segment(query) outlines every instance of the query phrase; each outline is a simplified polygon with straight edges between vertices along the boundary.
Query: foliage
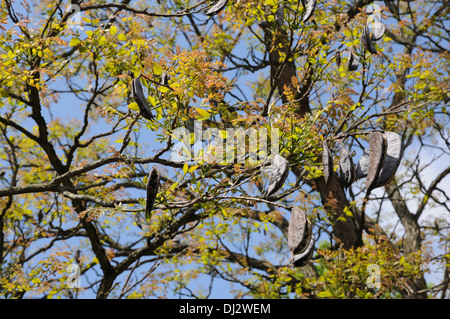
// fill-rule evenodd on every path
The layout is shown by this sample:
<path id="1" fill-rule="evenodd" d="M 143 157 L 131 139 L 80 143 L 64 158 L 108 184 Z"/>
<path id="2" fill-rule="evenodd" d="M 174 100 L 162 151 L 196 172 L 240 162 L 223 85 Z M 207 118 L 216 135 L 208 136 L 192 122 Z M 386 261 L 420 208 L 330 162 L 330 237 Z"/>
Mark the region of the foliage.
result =
<path id="1" fill-rule="evenodd" d="M 2 0 L 0 23 L 0 294 L 5 298 L 164 298 L 168 297 L 337 298 L 446 298 L 449 293 L 449 182 L 449 38 L 445 25 L 449 12 L 446 1 L 318 1 L 311 18 L 302 23 L 305 9 L 299 0 L 258 0 L 230 1 L 221 12 L 210 17 L 204 14 L 216 1 L 81 1 L 75 16 L 61 0 L 24 1 Z M 368 131 L 383 130 L 399 133 L 405 146 L 398 173 L 390 183 L 367 194 L 363 182 L 355 181 L 347 191 L 339 182 L 339 144 L 345 145 L 355 164 L 368 146 Z M 306 267 L 292 268 L 287 240 L 290 211 L 294 205 L 305 212 L 313 226 L 317 250 Z M 282 189 L 269 197 L 261 196 L 269 179 L 264 169 L 266 152 L 252 142 L 262 142 L 267 132 L 267 146 L 289 160 L 290 174 Z M 361 43 L 361 34 L 373 8 L 386 26 L 386 34 L 375 44 L 378 54 L 370 54 Z M 146 186 L 152 165 L 158 166 L 161 183 L 149 221 L 144 218 Z M 131 80 L 140 76 L 154 120 L 144 119 L 132 97 Z M 322 162 L 323 141 L 327 141 L 333 158 L 334 170 L 329 182 L 324 183 Z M 380 286 L 372 289 L 368 281 L 371 264 L 380 268 Z M 348 50 L 353 50 L 361 62 L 355 71 L 348 70 Z M 72 269 L 79 269 L 81 287 L 70 288 Z M 192 155 L 190 162 L 174 160 L 179 154 Z M 336 64 L 335 49 L 342 51 L 342 63 Z M 239 132 L 253 132 L 260 135 L 248 135 L 239 142 Z M 283 23 L 277 16 L 280 5 L 285 9 Z M 232 146 L 215 144 L 219 137 Z M 204 133 L 203 140 L 198 140 L 197 129 Z"/>

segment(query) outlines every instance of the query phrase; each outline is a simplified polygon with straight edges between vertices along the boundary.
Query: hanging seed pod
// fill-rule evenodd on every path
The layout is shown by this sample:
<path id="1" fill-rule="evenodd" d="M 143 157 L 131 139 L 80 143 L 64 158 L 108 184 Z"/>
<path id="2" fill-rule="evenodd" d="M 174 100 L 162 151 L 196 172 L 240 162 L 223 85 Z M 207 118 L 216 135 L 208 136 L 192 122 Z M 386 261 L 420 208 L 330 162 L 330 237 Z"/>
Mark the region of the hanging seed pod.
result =
<path id="1" fill-rule="evenodd" d="M 341 61 L 341 54 L 339 49 L 336 49 L 335 52 L 335 61 L 338 67 L 339 65 L 340 67 Z"/>
<path id="2" fill-rule="evenodd" d="M 333 171 L 333 161 L 331 152 L 329 148 L 328 147 L 326 140 L 324 140 L 323 143 L 323 148 L 322 159 L 324 178 L 325 182 L 328 186 L 329 181 L 330 182 Z"/>
<path id="3" fill-rule="evenodd" d="M 376 42 L 377 41 L 378 41 L 384 36 L 385 32 L 385 25 L 382 23 L 378 21 L 377 21 L 372 25 L 374 25 L 372 29 L 372 33 L 370 37 L 371 40 Z"/>
<path id="4" fill-rule="evenodd" d="M 356 166 L 356 178 L 357 180 L 363 178 L 367 176 L 369 164 L 369 152 L 365 149 L 364 148 L 362 157 L 361 157 Z"/>
<path id="5" fill-rule="evenodd" d="M 309 240 L 307 248 L 301 253 L 297 254 L 291 253 L 291 261 L 294 267 L 302 267 L 306 265 L 311 259 L 314 252 L 315 238 L 314 234 L 311 233 L 311 236 Z"/>
<path id="6" fill-rule="evenodd" d="M 367 23 L 363 29 L 363 31 L 361 37 L 361 41 L 363 45 L 366 49 L 368 51 L 372 54 L 377 54 L 377 52 L 376 48 L 372 42 L 370 35 L 369 29 Z"/>
<path id="7" fill-rule="evenodd" d="M 288 176 L 289 172 L 289 164 L 287 160 L 280 155 L 276 154 L 273 159 L 271 166 L 271 172 L 269 178 L 269 185 L 266 192 L 264 197 L 269 197 L 278 191 L 282 187 Z"/>
<path id="8" fill-rule="evenodd" d="M 139 77 L 133 79 L 132 82 L 132 96 L 139 108 L 141 115 L 145 118 L 149 120 L 153 119 L 153 116 L 148 106 L 147 100 L 145 97 L 140 79 L 140 75 Z"/>
<path id="9" fill-rule="evenodd" d="M 161 76 L 161 79 L 160 84 L 166 86 L 168 85 L 168 80 L 169 82 L 170 77 L 167 72 L 163 72 Z"/>
<path id="10" fill-rule="evenodd" d="M 275 15 L 277 24 L 280 26 L 283 26 L 285 21 L 285 14 L 284 7 L 282 6 L 280 6 L 277 10 Z"/>
<path id="11" fill-rule="evenodd" d="M 384 132 L 387 142 L 386 158 L 379 174 L 375 188 L 383 186 L 387 184 L 391 181 L 395 174 L 397 170 L 401 160 L 401 156 L 403 149 L 403 143 L 400 135 L 394 132 Z"/>
<path id="12" fill-rule="evenodd" d="M 206 12 L 206 15 L 211 16 L 213 16 L 217 14 L 225 8 L 227 4 L 228 0 L 220 0 Z"/>
<path id="13" fill-rule="evenodd" d="M 353 50 L 349 50 L 349 56 L 348 67 L 348 71 L 354 71 L 358 69 L 359 63 L 359 57 L 355 54 Z"/>
<path id="14" fill-rule="evenodd" d="M 369 134 L 369 164 L 368 171 L 366 179 L 366 191 L 369 192 L 373 189 L 377 182 L 378 177 L 385 160 L 386 155 L 386 151 L 387 145 L 385 136 L 380 132 L 374 131 Z"/>
<path id="15" fill-rule="evenodd" d="M 346 188 L 350 187 L 353 182 L 355 179 L 355 168 L 350 152 L 346 149 L 342 143 L 340 143 L 341 151 L 340 156 L 340 160 L 339 164 L 340 170 L 339 178 L 343 186 Z"/>
<path id="16" fill-rule="evenodd" d="M 303 17 L 302 22 L 305 23 L 311 18 L 314 12 L 317 2 L 317 0 L 306 0 L 306 3 L 303 2 L 303 4 L 305 8 L 305 13 Z"/>
<path id="17" fill-rule="evenodd" d="M 150 173 L 149 173 L 147 185 L 146 187 L 147 195 L 145 211 L 145 219 L 148 220 L 151 218 L 151 213 L 153 209 L 154 203 L 159 190 L 160 182 L 160 175 L 158 170 L 156 166 L 153 166 L 153 167 Z"/>
<path id="18" fill-rule="evenodd" d="M 288 236 L 288 245 L 291 252 L 297 251 L 298 249 L 303 250 L 303 248 L 306 248 L 304 242 L 302 247 L 302 242 L 307 236 L 308 229 L 309 223 L 307 219 L 306 214 L 302 211 L 297 206 L 293 206 L 291 213 L 291 216 L 289 221 Z"/>

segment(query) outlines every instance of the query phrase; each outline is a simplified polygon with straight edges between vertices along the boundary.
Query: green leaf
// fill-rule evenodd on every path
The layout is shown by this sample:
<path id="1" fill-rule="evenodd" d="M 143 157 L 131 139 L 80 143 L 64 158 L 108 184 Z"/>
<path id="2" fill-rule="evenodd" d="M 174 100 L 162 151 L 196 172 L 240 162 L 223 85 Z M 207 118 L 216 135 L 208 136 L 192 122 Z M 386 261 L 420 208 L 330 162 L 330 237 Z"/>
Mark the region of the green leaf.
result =
<path id="1" fill-rule="evenodd" d="M 195 166 L 191 166 L 188 171 L 188 173 L 191 173 L 195 171 L 199 166 L 197 165 L 193 165 Z"/>
<path id="2" fill-rule="evenodd" d="M 128 107 L 130 109 L 135 111 L 139 111 L 139 108 L 136 102 L 133 102 L 129 104 Z"/>
<path id="3" fill-rule="evenodd" d="M 127 41 L 127 39 L 125 35 L 121 33 L 121 35 L 120 33 L 117 37 L 119 41 Z"/>
<path id="4" fill-rule="evenodd" d="M 158 88 L 160 92 L 165 93 L 169 91 L 169 88 L 168 88 L 164 86 L 161 86 Z"/>
<path id="5" fill-rule="evenodd" d="M 331 292 L 332 291 L 327 290 L 325 291 L 319 292 L 317 295 L 317 297 L 322 298 L 332 298 L 333 296 Z"/>
<path id="6" fill-rule="evenodd" d="M 114 25 L 110 27 L 109 31 L 111 35 L 115 35 L 117 32 L 118 31 L 116 25 L 115 27 Z"/>
<path id="7" fill-rule="evenodd" d="M 153 96 L 149 95 L 148 98 L 149 103 L 154 107 L 156 107 L 156 100 Z"/>
<path id="8" fill-rule="evenodd" d="M 263 3 L 266 5 L 269 5 L 275 7 L 278 5 L 277 2 L 277 0 L 267 0 Z"/>
<path id="9" fill-rule="evenodd" d="M 162 75 L 163 71 L 162 67 L 158 64 L 154 63 L 153 66 L 153 71 L 156 76 L 158 76 Z"/>
<path id="10" fill-rule="evenodd" d="M 209 111 L 203 109 L 197 108 L 194 109 L 197 111 L 201 118 L 206 118 L 210 117 L 210 115 Z"/>
<path id="11" fill-rule="evenodd" d="M 6 90 L 5 90 L 1 88 L 0 89 L 0 96 L 3 97 L 8 97 L 9 96 Z"/>
<path id="12" fill-rule="evenodd" d="M 78 38 L 74 37 L 75 38 L 72 38 L 69 44 L 71 47 L 78 46 L 81 42 Z"/>

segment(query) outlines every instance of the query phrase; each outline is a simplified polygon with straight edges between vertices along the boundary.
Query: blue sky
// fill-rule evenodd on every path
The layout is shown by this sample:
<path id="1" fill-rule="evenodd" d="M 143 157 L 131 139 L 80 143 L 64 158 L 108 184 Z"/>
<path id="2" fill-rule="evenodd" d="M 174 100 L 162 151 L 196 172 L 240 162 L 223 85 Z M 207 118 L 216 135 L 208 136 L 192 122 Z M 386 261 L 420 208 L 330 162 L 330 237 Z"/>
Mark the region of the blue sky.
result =
<path id="1" fill-rule="evenodd" d="M 79 106 L 83 103 L 72 94 L 61 94 L 61 99 L 50 107 L 53 118 L 59 117 L 65 121 L 68 121 L 74 118 L 81 119 L 83 115 L 83 108 Z M 155 133 L 141 126 L 140 137 L 146 141 L 146 148 L 142 149 L 146 156 L 151 156 L 160 146 L 153 142 L 156 136 Z M 218 278 L 214 280 L 214 288 L 210 298 L 228 298 L 232 296 L 230 292 L 230 284 L 222 279 Z M 252 98 L 252 90 L 246 85 L 247 81 L 254 78 L 256 74 L 249 74 L 240 78 L 239 86 L 248 98 Z M 431 166 L 426 172 L 429 181 L 439 173 L 439 168 L 446 164 L 447 159 L 442 158 L 436 161 L 435 166 Z M 107 131 L 109 127 L 100 119 L 98 124 L 90 127 L 89 135 L 97 134 L 101 132 Z M 245 56 L 247 48 L 243 45 L 236 48 L 235 54 L 239 56 Z M 209 277 L 204 276 L 198 280 L 199 286 L 208 287 L 209 283 Z M 56 89 L 64 88 L 66 84 L 58 80 L 51 86 Z M 421 218 L 427 218 L 440 213 L 435 211 L 430 211 Z M 450 182 L 447 176 L 446 181 L 442 183 L 447 190 L 448 195 L 450 192 L 449 186 Z M 123 133 L 119 133 L 111 139 L 112 142 L 123 137 Z M 87 79 L 84 80 L 80 79 L 79 85 L 84 88 L 87 84 Z M 144 196 L 144 192 L 135 191 L 131 196 Z M 30 119 L 23 124 L 30 129 L 33 125 Z M 50 110 L 44 114 L 47 120 L 51 120 Z M 180 37 L 179 45 L 187 46 L 187 43 Z M 95 297 L 90 292 L 82 297 L 89 298 Z M 118 281 L 126 280 L 126 274 L 123 274 Z M 294 179 L 292 175 L 287 181 L 293 183 Z M 424 153 L 424 158 L 433 153 Z M 171 297 L 176 298 L 180 295 L 169 295 Z M 385 223 L 390 223 L 391 219 L 386 219 Z M 151 166 L 153 164 L 148 164 L 147 171 Z M 105 215 L 102 219 L 108 218 Z M 359 158 L 359 153 L 355 159 Z M 431 156 L 426 159 L 430 160 Z M 321 241 L 320 237 L 317 242 Z M 401 231 L 400 227 L 397 231 Z M 259 240 L 257 236 L 255 240 Z M 382 193 L 382 190 L 377 191 Z"/>

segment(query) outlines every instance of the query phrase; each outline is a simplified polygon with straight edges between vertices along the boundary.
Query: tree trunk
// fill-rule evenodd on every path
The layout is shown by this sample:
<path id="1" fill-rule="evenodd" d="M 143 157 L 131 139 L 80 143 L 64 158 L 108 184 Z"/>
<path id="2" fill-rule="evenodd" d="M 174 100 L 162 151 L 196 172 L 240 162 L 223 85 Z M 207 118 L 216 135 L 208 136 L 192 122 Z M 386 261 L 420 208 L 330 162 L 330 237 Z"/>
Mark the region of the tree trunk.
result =
<path id="1" fill-rule="evenodd" d="M 393 182 L 385 186 L 385 187 L 391 202 L 405 230 L 403 242 L 404 254 L 410 254 L 419 251 L 421 248 L 421 242 L 422 240 L 419 225 L 416 216 L 410 212 L 405 202 L 398 189 L 398 186 Z M 412 291 L 412 294 L 406 296 L 408 297 L 425 299 L 427 296 L 425 292 L 418 292 L 426 289 L 426 282 L 423 276 L 414 279 L 409 283 Z"/>
<path id="2" fill-rule="evenodd" d="M 343 247 L 347 249 L 361 245 L 361 229 L 358 227 L 354 217 L 344 216 L 344 208 L 349 206 L 344 189 L 337 177 L 334 173 L 328 186 L 322 177 L 307 182 L 319 192 L 324 206 L 329 213 L 332 221 L 333 230 L 337 240 L 342 243 Z M 284 94 L 284 89 L 292 87 L 293 78 L 297 76 L 295 62 L 286 58 L 280 63 L 280 56 L 289 57 L 291 54 L 290 46 L 287 35 L 283 30 L 276 28 L 272 31 L 266 24 L 263 28 L 264 32 L 271 70 L 271 80 L 278 90 L 281 96 L 283 103 L 289 103 L 288 99 Z M 310 67 L 308 67 L 303 78 L 297 81 L 302 84 L 296 95 L 296 104 L 295 111 L 298 116 L 302 117 L 311 112 L 309 102 L 309 95 L 312 85 L 312 77 L 314 70 Z M 357 212 L 353 212 L 353 216 L 358 216 Z M 337 219 L 342 216 L 346 219 Z M 294 169 L 294 173 L 300 173 Z"/>

